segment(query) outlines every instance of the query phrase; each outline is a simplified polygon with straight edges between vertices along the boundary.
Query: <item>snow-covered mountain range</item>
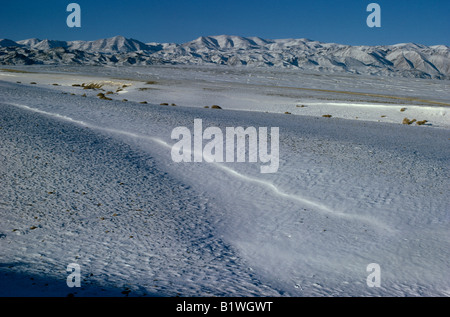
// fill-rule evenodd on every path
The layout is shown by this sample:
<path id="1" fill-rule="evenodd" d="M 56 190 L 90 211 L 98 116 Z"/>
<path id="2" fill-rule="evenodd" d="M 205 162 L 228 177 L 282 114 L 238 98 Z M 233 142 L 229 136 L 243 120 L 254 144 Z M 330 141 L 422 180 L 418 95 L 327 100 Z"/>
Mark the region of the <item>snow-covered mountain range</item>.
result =
<path id="1" fill-rule="evenodd" d="M 93 41 L 64 41 L 29 39 L 15 42 L 7 39 L 0 39 L 0 65 L 29 65 L 34 64 L 57 65 L 147 65 L 179 64 L 198 65 L 209 65 L 213 64 L 239 66 L 278 67 L 337 73 L 335 72 L 392 76 L 450 79 L 450 47 L 443 45 L 428 46 L 411 43 L 377 46 L 352 46 L 333 43 L 324 43 L 307 39 L 285 39 L 271 40 L 254 37 L 246 37 L 221 35 L 204 37 L 182 44 L 168 43 L 145 43 L 121 36 Z"/>

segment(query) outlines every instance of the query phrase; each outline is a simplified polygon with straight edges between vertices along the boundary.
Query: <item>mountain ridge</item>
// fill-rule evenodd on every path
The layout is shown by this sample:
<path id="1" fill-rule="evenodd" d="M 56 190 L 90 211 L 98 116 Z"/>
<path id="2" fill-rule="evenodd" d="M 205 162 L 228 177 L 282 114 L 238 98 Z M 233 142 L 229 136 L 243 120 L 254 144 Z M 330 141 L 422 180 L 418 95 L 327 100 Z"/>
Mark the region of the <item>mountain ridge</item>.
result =
<path id="1" fill-rule="evenodd" d="M 355 46 L 333 43 L 326 43 L 304 38 L 294 39 L 264 39 L 257 37 L 244 37 L 233 35 L 217 35 L 213 36 L 201 36 L 191 41 L 182 44 L 170 43 L 147 43 L 119 36 L 91 41 L 61 41 L 35 38 L 18 41 L 0 39 L 0 65 L 27 65 L 34 64 L 57 65 L 160 65 L 164 64 L 213 65 L 275 67 L 328 72 L 442 79 L 450 79 L 450 47 L 443 45 L 428 46 L 415 43 L 401 43 L 390 45 L 366 46 L 368 45 Z"/>

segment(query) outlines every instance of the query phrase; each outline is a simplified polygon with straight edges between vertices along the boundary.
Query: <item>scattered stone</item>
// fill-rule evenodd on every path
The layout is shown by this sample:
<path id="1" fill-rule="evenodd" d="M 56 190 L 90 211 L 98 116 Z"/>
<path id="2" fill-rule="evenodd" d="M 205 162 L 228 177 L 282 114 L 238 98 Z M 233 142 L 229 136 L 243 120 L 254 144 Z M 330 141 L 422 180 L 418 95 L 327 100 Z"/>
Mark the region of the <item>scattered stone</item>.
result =
<path id="1" fill-rule="evenodd" d="M 419 125 L 423 125 L 427 123 L 429 121 L 425 120 L 420 120 L 422 121 L 417 121 L 416 124 Z"/>
<path id="2" fill-rule="evenodd" d="M 402 124 L 406 124 L 409 125 L 417 121 L 416 119 L 409 120 L 408 118 L 404 118 L 402 122 Z"/>

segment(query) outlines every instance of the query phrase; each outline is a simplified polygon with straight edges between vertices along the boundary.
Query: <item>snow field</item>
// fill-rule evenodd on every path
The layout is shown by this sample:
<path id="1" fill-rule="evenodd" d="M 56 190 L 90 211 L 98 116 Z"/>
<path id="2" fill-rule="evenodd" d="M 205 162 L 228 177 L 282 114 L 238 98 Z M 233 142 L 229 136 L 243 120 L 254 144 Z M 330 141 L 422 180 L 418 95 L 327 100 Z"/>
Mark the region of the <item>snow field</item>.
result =
<path id="1" fill-rule="evenodd" d="M 16 275 L 48 276 L 54 267 L 58 284 L 53 294 L 73 292 L 65 286 L 67 260 L 79 261 L 94 274 L 88 277 L 89 285 L 77 292 L 81 295 L 119 294 L 127 288 L 132 290 L 130 296 L 216 295 L 321 296 L 397 296 L 446 295 L 449 289 L 448 272 L 448 168 L 449 148 L 445 145 L 450 138 L 445 119 L 433 121 L 431 126 L 408 126 L 396 124 L 304 115 L 294 116 L 264 112 L 274 99 L 260 98 L 261 88 L 249 89 L 246 102 L 253 98 L 265 107 L 233 110 L 232 104 L 246 93 L 231 95 L 232 87 L 222 93 L 224 110 L 203 109 L 202 104 L 213 104 L 213 95 L 197 95 L 198 105 L 190 107 L 180 102 L 182 98 L 195 100 L 197 90 L 184 82 L 177 88 L 170 85 L 135 83 L 113 101 L 99 100 L 94 91 L 81 98 L 79 88 L 71 86 L 74 81 L 87 82 L 86 78 L 68 75 L 66 89 L 73 89 L 77 95 L 61 94 L 62 86 L 44 85 L 45 74 L 37 86 L 2 82 L 2 167 L 2 178 L 6 183 L 2 199 L 2 237 L 3 263 L 10 263 Z M 170 158 L 170 132 L 177 126 L 192 127 L 194 118 L 202 118 L 206 127 L 249 126 L 280 127 L 280 168 L 276 174 L 259 174 L 260 163 L 173 163 Z M 366 266 L 374 261 L 382 267 L 382 288 L 368 288 Z M 322 110 L 342 108 L 340 115 L 354 115 L 356 110 L 335 100 Z M 146 104 L 140 104 L 144 92 L 135 88 L 148 86 L 159 89 Z M 159 100 L 170 88 L 181 94 L 166 94 L 165 101 L 177 103 L 176 107 L 159 106 Z M 407 111 L 417 108 L 418 113 L 436 114 L 436 107 L 425 110 L 410 104 Z M 374 107 L 355 107 L 369 118 Z M 386 106 L 392 115 L 400 105 Z M 203 81 L 214 83 L 207 72 Z M 47 288 L 38 284 L 38 292 Z M 124 95 L 130 102 L 120 102 Z M 46 158 L 41 163 L 35 156 Z M 31 241 L 43 241 L 38 246 Z"/>

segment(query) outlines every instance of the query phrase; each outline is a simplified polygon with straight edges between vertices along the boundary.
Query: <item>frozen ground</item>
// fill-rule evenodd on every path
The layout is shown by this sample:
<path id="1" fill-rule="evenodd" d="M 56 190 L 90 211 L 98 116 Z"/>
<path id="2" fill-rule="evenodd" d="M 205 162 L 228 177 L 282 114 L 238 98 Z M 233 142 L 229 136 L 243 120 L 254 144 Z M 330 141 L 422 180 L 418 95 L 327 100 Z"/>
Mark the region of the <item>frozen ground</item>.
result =
<path id="1" fill-rule="evenodd" d="M 397 79 L 309 74 L 281 71 L 188 67 L 96 68 L 33 67 L 0 72 L 0 218 L 0 295 L 66 296 L 70 293 L 82 296 L 450 296 L 449 176 L 450 138 L 448 112 L 450 89 L 448 81 Z M 202 118 L 204 127 L 280 127 L 280 167 L 276 174 L 259 173 L 260 163 L 175 163 L 170 159 L 171 131 L 178 126 L 192 127 L 195 118 Z M 80 264 L 83 279 L 81 288 L 68 288 L 66 266 L 71 263 Z M 368 288 L 366 266 L 377 262 L 381 268 L 381 287 Z M 74 85 L 101 83 L 110 100 L 101 100 L 96 96 L 99 92 Z M 405 118 L 429 121 L 423 126 L 400 124 Z M 204 109 L 219 104 L 223 110 Z"/>
<path id="2" fill-rule="evenodd" d="M 56 89 L 65 92 L 96 96 L 97 91 L 85 91 L 71 85 L 95 82 L 105 84 L 104 89 L 115 92 L 122 83 L 130 86 L 109 97 L 119 100 L 126 99 L 137 102 L 166 103 L 189 107 L 203 107 L 217 104 L 226 109 L 253 111 L 312 116 L 330 115 L 341 118 L 380 122 L 401 123 L 404 118 L 428 121 L 428 125 L 450 128 L 450 121 L 448 114 L 450 103 L 450 81 L 376 77 L 378 76 L 330 75 L 319 73 L 299 73 L 299 71 L 259 68 L 205 67 L 198 66 L 110 67 L 29 66 L 12 68 L 13 70 L 38 71 L 37 75 L 29 72 L 22 83 L 28 86 L 33 81 L 42 86 Z M 13 82 L 20 81 L 24 73 L 0 72 L 1 79 Z M 65 72 L 71 72 L 73 76 L 67 77 Z M 49 71 L 46 75 L 42 76 L 42 71 Z M 53 86 L 56 82 L 62 86 Z"/>

